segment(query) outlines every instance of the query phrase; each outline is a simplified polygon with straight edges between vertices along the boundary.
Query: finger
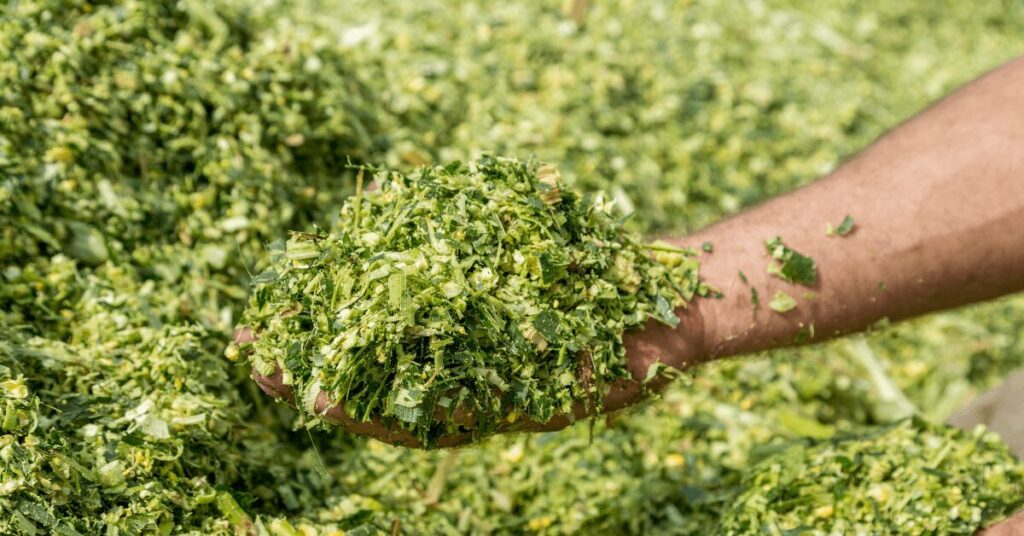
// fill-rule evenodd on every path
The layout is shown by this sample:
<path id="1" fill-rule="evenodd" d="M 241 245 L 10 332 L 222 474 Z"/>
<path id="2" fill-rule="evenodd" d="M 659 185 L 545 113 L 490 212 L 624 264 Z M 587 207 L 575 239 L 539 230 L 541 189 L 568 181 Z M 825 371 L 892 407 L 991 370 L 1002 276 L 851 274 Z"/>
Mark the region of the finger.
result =
<path id="1" fill-rule="evenodd" d="M 381 421 L 378 417 L 374 416 L 367 420 L 355 419 L 348 415 L 343 402 L 336 403 L 330 400 L 326 394 L 321 391 L 314 404 L 314 411 L 326 421 L 342 427 L 352 433 L 371 437 L 391 444 L 412 447 L 420 447 L 420 442 L 415 436 L 404 430 L 391 428 Z"/>
<path id="2" fill-rule="evenodd" d="M 266 376 L 260 374 L 253 369 L 251 376 L 263 392 L 275 398 L 281 398 L 286 400 L 294 405 L 294 399 L 292 387 L 284 383 L 282 370 L 278 367 L 272 375 Z"/>
<path id="3" fill-rule="evenodd" d="M 371 437 L 380 441 L 395 445 L 416 448 L 424 448 L 423 443 L 414 435 L 406 430 L 389 426 L 378 416 L 373 416 L 367 421 L 353 419 L 345 410 L 344 402 L 335 403 L 329 399 L 325 393 L 321 392 L 316 401 L 314 410 L 327 421 L 340 426 L 352 433 Z M 468 433 L 455 433 L 445 434 L 438 438 L 432 447 L 446 448 L 466 444 L 474 438 Z"/>
<path id="4" fill-rule="evenodd" d="M 235 331 L 234 336 L 234 342 L 240 345 L 249 343 L 255 341 L 256 337 L 252 329 L 248 327 L 243 327 Z"/>
<path id="5" fill-rule="evenodd" d="M 263 391 L 272 397 L 285 398 L 294 403 L 291 385 L 284 384 L 282 369 L 276 365 L 274 373 L 268 376 L 260 374 L 254 370 L 251 375 Z M 475 426 L 475 421 L 471 411 L 460 405 L 449 413 L 448 408 L 435 404 L 432 417 L 439 422 L 450 422 L 468 427 Z M 316 411 L 321 412 L 327 407 L 322 406 Z M 343 403 L 339 403 L 338 406 L 343 407 Z"/>
<path id="6" fill-rule="evenodd" d="M 470 428 L 475 427 L 476 421 L 471 410 L 467 409 L 464 405 L 460 404 L 453 411 L 449 412 L 449 409 L 440 405 L 435 405 L 433 409 L 433 420 L 440 422 L 451 422 L 461 426 Z"/>
<path id="7" fill-rule="evenodd" d="M 348 415 L 345 409 L 344 401 L 336 403 L 330 400 L 326 393 L 320 391 L 314 405 L 314 410 L 317 415 L 322 415 L 326 421 L 342 427 L 351 433 L 367 436 L 392 444 L 413 447 L 422 447 L 422 443 L 413 435 L 407 431 L 389 426 L 378 416 L 373 416 L 367 421 L 355 419 Z M 254 371 L 251 375 L 263 392 L 273 397 L 283 399 L 295 406 L 294 392 L 291 386 L 284 383 L 282 370 L 278 366 L 272 375 L 262 375 Z M 460 445 L 472 439 L 469 433 L 447 434 L 439 439 L 436 446 L 443 447 Z M 452 414 L 452 421 L 465 426 L 470 426 L 474 423 L 471 413 L 460 408 Z"/>
<path id="8" fill-rule="evenodd" d="M 343 428 L 347 431 L 357 435 L 367 436 L 390 444 L 411 447 L 422 447 L 421 442 L 414 436 L 406 431 L 389 427 L 378 418 L 374 417 L 367 421 L 356 420 L 349 416 L 345 410 L 344 403 L 333 403 L 322 390 L 314 403 L 314 411 L 326 421 Z M 276 398 L 284 399 L 294 406 L 294 393 L 291 387 L 283 383 L 283 372 L 278 368 L 269 376 L 260 374 L 254 371 L 252 375 L 260 388 L 267 394 Z M 461 436 L 449 438 L 444 438 L 444 445 L 453 445 L 460 444 L 467 439 Z"/>

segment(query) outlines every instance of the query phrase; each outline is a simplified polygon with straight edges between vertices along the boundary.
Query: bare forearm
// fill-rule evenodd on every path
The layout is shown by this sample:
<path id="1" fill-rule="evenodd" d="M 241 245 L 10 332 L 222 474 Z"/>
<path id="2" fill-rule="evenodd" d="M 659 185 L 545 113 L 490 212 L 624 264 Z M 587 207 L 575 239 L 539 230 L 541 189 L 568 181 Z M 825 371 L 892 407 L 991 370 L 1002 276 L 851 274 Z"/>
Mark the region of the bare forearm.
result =
<path id="1" fill-rule="evenodd" d="M 702 270 L 705 278 L 724 292 L 722 300 L 704 300 L 682 315 L 703 324 L 704 348 L 709 357 L 723 357 L 791 344 L 799 338 L 821 339 L 863 329 L 883 318 L 897 320 L 1000 296 L 1024 289 L 1024 61 L 1017 60 L 975 81 L 888 134 L 825 179 L 747 211 L 684 240 L 690 245 L 711 241 L 715 251 L 704 256 Z M 794 285 L 766 273 L 770 261 L 763 241 L 780 235 L 787 246 L 816 259 L 819 279 L 811 286 Z M 796 299 L 798 307 L 782 315 L 765 306 L 779 289 Z M 838 224 L 849 213 L 858 222 L 853 233 L 845 237 L 828 237 L 825 232 L 826 223 Z M 758 294 L 762 305 L 756 310 L 751 301 L 751 286 Z M 741 270 L 750 284 L 740 280 Z"/>

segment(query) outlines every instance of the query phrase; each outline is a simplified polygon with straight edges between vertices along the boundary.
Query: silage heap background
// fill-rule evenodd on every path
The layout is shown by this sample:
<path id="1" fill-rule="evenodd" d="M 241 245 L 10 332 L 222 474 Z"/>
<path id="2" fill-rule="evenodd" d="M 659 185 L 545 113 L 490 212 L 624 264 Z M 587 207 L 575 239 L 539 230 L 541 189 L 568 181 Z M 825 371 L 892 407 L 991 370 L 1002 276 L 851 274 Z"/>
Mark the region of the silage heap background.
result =
<path id="1" fill-rule="evenodd" d="M 264 243 L 332 216 L 353 182 L 345 158 L 407 169 L 430 161 L 468 160 L 484 151 L 551 161 L 580 189 L 606 189 L 632 217 L 629 225 L 648 234 L 693 229 L 830 171 L 844 158 L 939 96 L 1024 49 L 1018 3 L 850 1 L 811 7 L 802 2 L 620 2 L 578 11 L 536 3 L 327 1 L 286 7 L 263 1 L 251 12 L 238 2 L 153 3 L 120 2 L 138 19 L 65 28 L 37 16 L 34 34 L 13 17 L 0 21 L 0 263 L 0 373 L 6 381 L 5 431 L 22 438 L 33 425 L 38 430 L 5 479 L 4 510 L 20 509 L 39 527 L 116 525 L 128 533 L 157 525 L 205 533 L 232 530 L 222 498 L 230 493 L 251 515 L 346 528 L 391 528 L 394 518 L 408 531 L 647 530 L 705 531 L 726 511 L 737 520 L 751 495 L 751 462 L 779 453 L 783 443 L 883 424 L 915 411 L 939 422 L 971 396 L 1024 362 L 1024 299 L 1015 298 L 918 321 L 855 340 L 708 367 L 635 414 L 597 425 L 591 443 L 587 425 L 550 435 L 500 438 L 457 454 L 407 451 L 330 432 L 292 431 L 294 413 L 260 395 L 244 367 L 223 355 L 245 300 L 248 278 L 265 264 Z M 80 2 L 49 3 L 72 21 Z M 38 85 L 18 83 L 25 68 L 39 68 Z M 80 44 L 81 54 L 63 54 L 61 38 Z M 116 43 L 150 43 L 141 53 Z"/>

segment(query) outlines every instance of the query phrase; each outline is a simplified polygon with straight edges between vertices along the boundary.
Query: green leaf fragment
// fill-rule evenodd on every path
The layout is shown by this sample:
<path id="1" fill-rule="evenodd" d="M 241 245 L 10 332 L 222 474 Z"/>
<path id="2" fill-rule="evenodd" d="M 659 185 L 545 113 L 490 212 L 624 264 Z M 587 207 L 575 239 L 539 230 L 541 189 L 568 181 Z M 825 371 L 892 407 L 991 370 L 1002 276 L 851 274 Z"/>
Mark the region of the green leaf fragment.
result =
<path id="1" fill-rule="evenodd" d="M 765 245 L 768 252 L 774 262 L 768 267 L 768 273 L 792 283 L 811 285 L 815 284 L 817 280 L 817 270 L 814 260 L 784 245 L 780 237 L 766 241 Z"/>
<path id="2" fill-rule="evenodd" d="M 785 313 L 791 311 L 797 307 L 797 301 L 786 292 L 780 290 L 775 293 L 768 305 L 770 309 L 779 313 Z"/>
<path id="3" fill-rule="evenodd" d="M 800 344 L 804 344 L 813 341 L 815 337 L 815 329 L 813 324 L 803 325 L 802 322 L 793 339 L 793 344 L 799 345 Z"/>
<path id="4" fill-rule="evenodd" d="M 88 224 L 71 220 L 67 225 L 71 232 L 69 241 L 64 248 L 64 252 L 74 258 L 91 265 L 99 264 L 107 260 L 109 254 L 105 239 L 98 229 Z"/>
<path id="5" fill-rule="evenodd" d="M 559 324 L 558 317 L 553 311 L 544 311 L 535 317 L 533 321 L 533 325 L 542 336 L 550 343 L 556 343 L 559 339 Z"/>
<path id="6" fill-rule="evenodd" d="M 301 261 L 310 259 L 315 257 L 319 254 L 319 250 L 315 241 L 311 240 L 304 236 L 299 235 L 295 235 L 287 243 L 285 257 L 294 261 Z"/>
<path id="7" fill-rule="evenodd" d="M 855 226 L 855 222 L 853 218 L 849 215 L 847 215 L 836 229 L 836 233 L 840 236 L 846 236 L 850 234 L 853 230 Z"/>
<path id="8" fill-rule="evenodd" d="M 805 437 L 815 439 L 827 439 L 835 435 L 836 431 L 833 427 L 823 424 L 816 420 L 791 411 L 783 411 L 778 417 L 780 422 L 788 431 L 801 437 Z"/>
<path id="9" fill-rule="evenodd" d="M 679 323 L 679 317 L 676 315 L 674 307 L 660 294 L 655 297 L 655 308 L 653 317 L 666 324 L 673 327 L 677 326 Z"/>

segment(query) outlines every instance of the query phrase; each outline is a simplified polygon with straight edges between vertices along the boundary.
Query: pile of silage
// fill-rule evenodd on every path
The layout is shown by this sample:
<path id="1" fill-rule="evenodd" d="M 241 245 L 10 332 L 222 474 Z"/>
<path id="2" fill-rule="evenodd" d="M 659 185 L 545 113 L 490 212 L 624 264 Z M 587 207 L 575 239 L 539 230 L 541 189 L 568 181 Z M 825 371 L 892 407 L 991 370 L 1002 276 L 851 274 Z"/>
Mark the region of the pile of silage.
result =
<path id="1" fill-rule="evenodd" d="M 951 2 L 933 6 L 842 3 L 829 6 L 806 6 L 787 1 L 758 1 L 733 9 L 721 1 L 628 1 L 612 4 L 582 0 L 504 4 L 431 0 L 414 3 L 364 1 L 347 16 L 325 21 L 353 50 L 368 51 L 383 63 L 388 86 L 381 93 L 398 119 L 387 164 L 396 166 L 470 159 L 485 152 L 558 163 L 566 179 L 582 187 L 609 191 L 642 232 L 696 228 L 728 213 L 821 175 L 886 129 L 950 89 L 1015 54 L 1011 28 L 1017 24 L 1010 13 L 975 14 Z M 972 49 L 948 63 L 942 60 L 947 44 L 969 40 Z M 319 0 L 320 12 L 328 11 L 333 0 Z"/>
<path id="2" fill-rule="evenodd" d="M 325 167 L 287 143 L 254 144 L 238 130 L 225 132 L 228 162 L 253 162 L 253 172 L 216 180 L 187 166 L 164 168 L 194 179 L 145 181 L 126 164 L 99 156 L 87 165 L 61 161 L 63 115 L 25 128 L 32 115 L 8 116 L 12 83 L 0 87 L 0 212 L 3 264 L 0 285 L 0 352 L 4 405 L 0 514 L 3 532 L 99 532 L 127 534 L 160 528 L 171 533 L 228 534 L 249 526 L 289 535 L 289 526 L 370 533 L 548 532 L 707 533 L 753 494 L 751 465 L 794 439 L 821 445 L 837 432 L 871 433 L 876 425 L 920 408 L 941 420 L 972 391 L 990 384 L 1024 359 L 1024 305 L 1017 299 L 915 322 L 872 338 L 867 347 L 852 341 L 709 367 L 655 404 L 596 428 L 576 427 L 557 434 L 500 438 L 459 454 L 412 452 L 322 431 L 290 431 L 294 413 L 258 394 L 245 367 L 222 356 L 246 296 L 246 267 L 263 267 L 262 243 L 331 215 L 349 186 L 334 187 L 346 170 Z M 621 205 L 638 208 L 631 221 L 638 230 L 689 228 L 814 177 L 897 121 L 1024 46 L 1019 22 L 1000 5 L 864 2 L 812 6 L 783 0 L 738 6 L 730 1 L 594 4 L 580 26 L 558 8 L 537 1 L 500 7 L 481 2 L 324 2 L 311 10 L 265 3 L 250 11 L 233 2 L 172 17 L 200 46 L 160 49 L 237 68 L 249 61 L 306 81 L 305 59 L 244 60 L 285 35 L 316 48 L 323 65 L 338 65 L 323 85 L 327 106 L 351 98 L 370 135 L 363 140 L 356 127 L 326 132 L 317 153 L 336 163 L 347 155 L 404 167 L 436 157 L 447 160 L 490 150 L 557 161 L 567 179 L 618 193 Z M 260 133 L 282 128 L 280 111 L 302 106 L 275 98 L 240 115 Z M 958 435 L 956 445 L 977 444 L 1019 489 L 1020 469 L 987 440 Z M 23 24 L 6 14 L 47 4 L 65 14 L 84 11 L 85 2 L 19 2 L 6 5 L 1 24 Z M 48 61 L 10 62 L 25 41 L 4 42 L 1 77 Z M 167 156 L 142 125 L 132 123 L 122 140 Z M 178 3 L 118 3 L 114 12 L 178 8 Z M 219 20 L 246 20 L 230 24 L 221 49 L 211 44 Z M 894 384 L 907 395 L 901 403 L 878 403 Z M 993 487 L 1011 509 L 1020 492 Z M 64 180 L 86 195 L 59 194 Z M 55 175 L 74 168 L 90 169 L 84 177 Z M 224 51 L 241 42 L 238 61 Z M 204 155 L 187 146 L 185 161 Z"/>

